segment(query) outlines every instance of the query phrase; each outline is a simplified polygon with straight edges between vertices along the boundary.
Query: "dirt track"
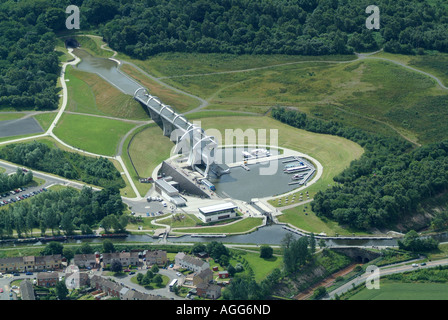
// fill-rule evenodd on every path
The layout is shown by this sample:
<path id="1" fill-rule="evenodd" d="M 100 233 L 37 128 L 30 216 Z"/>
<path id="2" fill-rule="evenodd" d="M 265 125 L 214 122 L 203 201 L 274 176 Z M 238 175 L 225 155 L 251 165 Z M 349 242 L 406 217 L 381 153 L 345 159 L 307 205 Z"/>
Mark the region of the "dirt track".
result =
<path id="1" fill-rule="evenodd" d="M 347 267 L 333 274 L 320 282 L 316 284 L 304 291 L 295 296 L 294 299 L 299 300 L 305 300 L 309 298 L 313 295 L 315 289 L 321 286 L 328 287 L 332 285 L 335 281 L 335 279 L 341 276 L 344 276 L 352 271 L 358 264 L 352 264 Z"/>

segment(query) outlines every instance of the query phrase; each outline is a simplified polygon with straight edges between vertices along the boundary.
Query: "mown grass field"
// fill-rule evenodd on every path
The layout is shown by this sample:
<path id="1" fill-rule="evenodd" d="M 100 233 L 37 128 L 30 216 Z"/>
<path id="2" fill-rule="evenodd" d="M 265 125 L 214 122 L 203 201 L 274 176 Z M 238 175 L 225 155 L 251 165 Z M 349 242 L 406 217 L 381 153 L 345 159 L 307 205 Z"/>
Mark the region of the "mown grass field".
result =
<path id="1" fill-rule="evenodd" d="M 350 298 L 349 300 L 448 300 L 448 285 L 441 283 L 404 283 L 387 280 L 382 280 L 380 284 L 380 289 L 377 290 L 373 289 L 372 290 L 364 289 Z"/>
<path id="2" fill-rule="evenodd" d="M 174 145 L 169 138 L 164 136 L 161 128 L 154 124 L 146 126 L 137 132 L 134 136 L 129 147 L 129 153 L 140 177 L 150 177 L 157 166 L 170 157 L 170 152 Z"/>
<path id="3" fill-rule="evenodd" d="M 118 145 L 125 134 L 133 128 L 135 124 L 123 122 L 122 121 L 82 115 L 68 114 L 64 114 L 61 118 L 54 132 L 60 139 L 70 145 L 85 151 L 108 156 L 113 156 L 116 154 Z"/>
<path id="4" fill-rule="evenodd" d="M 246 232 L 250 230 L 255 227 L 261 226 L 263 220 L 260 218 L 246 218 L 237 222 L 230 224 L 220 226 L 210 227 L 185 228 L 180 228 L 171 231 L 177 233 L 220 233 L 218 234 L 225 233 L 235 233 Z"/>
<path id="5" fill-rule="evenodd" d="M 115 117 L 117 118 L 141 120 L 148 120 L 148 115 L 138 102 L 134 100 L 132 96 L 123 93 L 96 74 L 80 71 L 68 65 L 66 72 L 66 79 L 70 79 L 67 83 L 68 93 L 68 98 L 67 111 Z"/>
<path id="6" fill-rule="evenodd" d="M 120 70 L 124 72 L 139 82 L 143 86 L 147 88 L 152 95 L 159 97 L 164 104 L 169 105 L 178 112 L 182 113 L 188 111 L 197 107 L 200 105 L 200 101 L 187 95 L 176 92 L 164 86 L 149 78 L 139 71 L 132 66 L 127 64 L 125 64 L 120 67 Z"/>

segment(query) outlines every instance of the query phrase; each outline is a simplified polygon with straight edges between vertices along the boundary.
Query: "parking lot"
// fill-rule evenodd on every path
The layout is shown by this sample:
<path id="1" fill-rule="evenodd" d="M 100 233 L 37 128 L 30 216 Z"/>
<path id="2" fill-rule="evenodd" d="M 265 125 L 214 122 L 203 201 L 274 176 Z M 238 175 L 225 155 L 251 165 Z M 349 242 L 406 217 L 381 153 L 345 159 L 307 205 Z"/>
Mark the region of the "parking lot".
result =
<path id="1" fill-rule="evenodd" d="M 44 187 L 36 187 L 28 188 L 22 187 L 24 188 L 18 188 L 9 192 L 6 192 L 0 195 L 0 206 L 4 206 L 13 203 L 24 200 L 28 198 L 32 197 L 42 192 L 46 192 L 48 190 Z"/>

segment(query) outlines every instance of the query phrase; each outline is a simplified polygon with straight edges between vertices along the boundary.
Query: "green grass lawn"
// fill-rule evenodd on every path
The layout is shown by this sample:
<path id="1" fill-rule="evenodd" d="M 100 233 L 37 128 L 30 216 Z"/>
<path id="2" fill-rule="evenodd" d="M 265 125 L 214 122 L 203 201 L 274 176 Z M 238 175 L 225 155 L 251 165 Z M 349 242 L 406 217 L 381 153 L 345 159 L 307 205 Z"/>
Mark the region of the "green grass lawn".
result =
<path id="1" fill-rule="evenodd" d="M 231 224 L 219 226 L 211 227 L 184 228 L 176 229 L 171 231 L 174 233 L 220 233 L 218 234 L 227 233 L 225 234 L 235 233 L 246 232 L 250 230 L 255 227 L 261 226 L 263 220 L 260 218 L 247 218 Z"/>
<path id="2" fill-rule="evenodd" d="M 5 113 L 1 112 L 0 115 L 0 121 L 16 120 L 24 117 L 26 115 L 23 113 Z"/>
<path id="3" fill-rule="evenodd" d="M 51 124 L 54 120 L 57 114 L 57 112 L 53 112 L 51 113 L 41 113 L 37 115 L 34 116 L 34 117 L 39 123 L 45 132 L 49 128 Z"/>
<path id="4" fill-rule="evenodd" d="M 125 134 L 131 130 L 136 125 L 130 123 L 114 120 L 102 118 L 85 116 L 85 115 L 64 114 L 57 126 L 54 132 L 59 138 L 70 145 L 83 150 L 101 155 L 112 156 L 116 154 L 118 145 Z"/>
<path id="5" fill-rule="evenodd" d="M 163 282 L 159 285 L 154 284 L 156 283 L 151 282 L 150 284 L 143 286 L 145 289 L 150 290 L 164 288 L 168 283 L 170 279 L 170 278 L 164 275 L 161 275 Z M 131 282 L 135 284 L 139 284 L 137 280 L 137 276 L 133 276 L 131 279 Z"/>
<path id="6" fill-rule="evenodd" d="M 358 236 L 364 235 L 368 235 L 368 233 L 355 230 L 351 229 L 347 229 L 337 223 L 326 218 L 322 219 L 316 216 L 316 214 L 312 211 L 310 202 L 307 204 L 298 206 L 290 209 L 284 210 L 282 215 L 278 216 L 278 220 L 281 222 L 289 223 L 303 230 L 317 234 L 324 233 L 329 236 L 344 235 L 350 236 L 354 234 Z"/>
<path id="7" fill-rule="evenodd" d="M 129 75 L 136 80 L 143 86 L 147 88 L 152 95 L 159 97 L 164 104 L 169 105 L 175 110 L 182 113 L 195 108 L 200 105 L 200 101 L 192 97 L 177 92 L 171 89 L 167 88 L 153 80 L 149 78 L 139 71 L 130 65 L 124 64 L 119 69 Z"/>
<path id="8" fill-rule="evenodd" d="M 193 227 L 197 225 L 197 223 L 201 223 L 202 221 L 192 214 L 179 213 L 178 215 L 177 213 L 175 218 L 171 217 L 166 219 L 160 219 L 156 222 L 163 224 L 169 225 L 172 228 Z"/>
<path id="9" fill-rule="evenodd" d="M 68 98 L 67 111 L 115 117 L 117 118 L 141 120 L 149 120 L 148 115 L 141 105 L 130 96 L 123 93 L 96 74 L 80 71 L 69 65 L 66 70 L 66 79 L 70 79 L 67 83 L 68 93 Z"/>
<path id="10" fill-rule="evenodd" d="M 154 169 L 163 161 L 170 157 L 170 152 L 174 145 L 169 138 L 164 136 L 161 128 L 155 124 L 151 124 L 136 131 L 129 146 L 129 153 L 136 169 L 141 177 L 150 177 Z"/>
<path id="11" fill-rule="evenodd" d="M 120 53 L 118 57 L 132 62 L 147 72 L 158 77 L 171 76 L 187 75 L 238 70 L 270 66 L 287 63 L 302 61 L 324 60 L 339 61 L 352 60 L 357 58 L 353 55 L 342 56 L 338 55 L 330 56 L 307 56 L 285 55 L 243 55 L 203 53 L 164 53 L 153 56 L 143 61 L 131 58 L 124 54 Z"/>
<path id="12" fill-rule="evenodd" d="M 448 300 L 448 288 L 447 284 L 437 283 L 404 283 L 386 280 L 380 282 L 380 289 L 376 290 L 375 289 L 369 290 L 365 288 L 350 298 L 349 300 Z"/>

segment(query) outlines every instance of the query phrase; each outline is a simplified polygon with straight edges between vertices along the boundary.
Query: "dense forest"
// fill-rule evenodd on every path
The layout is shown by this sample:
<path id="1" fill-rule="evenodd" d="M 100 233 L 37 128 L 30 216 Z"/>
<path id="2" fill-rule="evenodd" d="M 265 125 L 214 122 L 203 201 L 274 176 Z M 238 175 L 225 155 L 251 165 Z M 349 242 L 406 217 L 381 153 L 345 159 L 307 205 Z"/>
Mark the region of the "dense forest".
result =
<path id="1" fill-rule="evenodd" d="M 366 151 L 361 158 L 351 163 L 350 167 L 334 178 L 338 185 L 324 191 L 319 191 L 316 195 L 312 204 L 313 211 L 319 216 L 330 218 L 348 226 L 363 229 L 380 228 L 395 223 L 405 217 L 415 213 L 420 204 L 423 200 L 440 194 L 448 190 L 448 141 L 431 144 L 411 150 L 409 143 L 402 139 L 383 136 L 348 127 L 336 122 L 310 119 L 303 113 L 282 108 L 275 108 L 272 113 L 274 118 L 295 127 L 314 132 L 336 135 L 349 139 L 363 146 Z"/>
<path id="2" fill-rule="evenodd" d="M 112 187 L 121 188 L 125 187 L 125 183 L 121 175 L 112 162 L 105 158 L 94 158 L 81 155 L 77 153 L 64 151 L 57 148 L 51 148 L 47 145 L 40 142 L 34 141 L 30 143 L 11 144 L 4 147 L 0 150 L 0 158 L 35 169 L 51 173 L 70 179 L 82 181 L 86 183 L 102 187 Z"/>
<path id="3" fill-rule="evenodd" d="M 95 22 L 105 22 L 110 19 L 101 30 L 104 37 L 111 47 L 135 57 L 143 58 L 162 52 L 211 52 L 245 54 L 293 54 L 306 55 L 343 54 L 358 51 L 374 50 L 384 47 L 386 51 L 406 53 L 422 52 L 419 48 L 448 52 L 448 9 L 444 1 L 377 0 L 374 4 L 380 7 L 380 30 L 367 30 L 366 19 L 370 16 L 364 11 L 373 2 L 369 0 L 352 1 L 348 0 L 190 0 L 122 0 L 113 5 L 109 0 L 102 3 L 109 15 L 98 15 Z"/>
<path id="4" fill-rule="evenodd" d="M 0 108 L 33 109 L 57 109 L 58 101 L 57 77 L 59 73 L 58 56 L 54 50 L 56 42 L 56 34 L 67 31 L 65 24 L 68 15 L 64 11 L 70 4 L 80 7 L 80 25 L 82 30 L 101 34 L 113 49 L 117 50 L 142 59 L 161 52 L 194 52 L 248 54 L 288 54 L 309 55 L 342 54 L 383 48 L 387 51 L 398 53 L 423 53 L 425 49 L 448 52 L 448 7 L 443 0 L 377 0 L 376 5 L 380 7 L 380 30 L 368 30 L 365 25 L 368 15 L 365 10 L 371 4 L 370 0 L 351 1 L 347 0 L 118 0 L 0 0 Z"/>
<path id="5" fill-rule="evenodd" d="M 43 235 L 48 229 L 57 234 L 61 230 L 70 235 L 76 229 L 86 230 L 108 217 L 116 216 L 121 218 L 124 208 L 118 189 L 110 188 L 95 192 L 91 188 L 85 187 L 80 191 L 70 188 L 68 188 L 57 191 L 50 190 L 33 197 L 27 201 L 20 202 L 1 210 L 0 219 L 0 237 L 12 237 L 13 231 L 17 232 L 18 236 L 30 235 L 33 229 L 38 228 Z"/>

